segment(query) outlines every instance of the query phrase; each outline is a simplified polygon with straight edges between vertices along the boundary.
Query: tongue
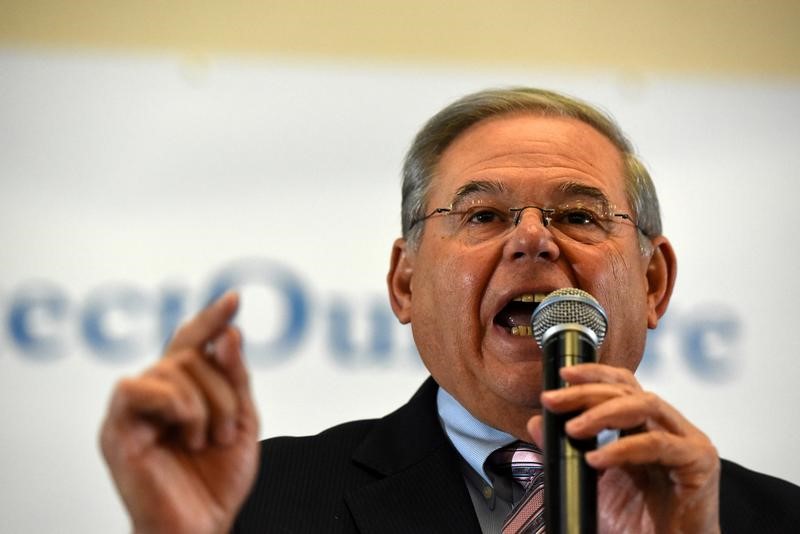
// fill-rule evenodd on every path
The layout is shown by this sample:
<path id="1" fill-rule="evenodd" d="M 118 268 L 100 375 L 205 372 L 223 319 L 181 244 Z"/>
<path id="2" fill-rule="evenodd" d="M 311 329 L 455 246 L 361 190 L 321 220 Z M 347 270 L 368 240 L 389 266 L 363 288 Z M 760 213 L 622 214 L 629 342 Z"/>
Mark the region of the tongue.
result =
<path id="1" fill-rule="evenodd" d="M 507 322 L 509 327 L 520 326 L 530 326 L 532 312 L 527 313 L 523 311 L 516 311 L 507 315 Z"/>
<path id="2" fill-rule="evenodd" d="M 499 324 L 508 328 L 516 326 L 530 326 L 531 316 L 536 306 L 532 303 L 511 302 L 498 314 L 495 320 Z"/>

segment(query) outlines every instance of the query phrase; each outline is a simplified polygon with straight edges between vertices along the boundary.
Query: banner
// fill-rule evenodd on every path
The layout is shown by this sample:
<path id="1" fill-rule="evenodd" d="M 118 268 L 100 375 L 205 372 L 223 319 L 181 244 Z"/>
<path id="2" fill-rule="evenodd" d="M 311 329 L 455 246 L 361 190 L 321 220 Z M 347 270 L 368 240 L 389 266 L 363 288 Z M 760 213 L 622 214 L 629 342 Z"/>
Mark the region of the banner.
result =
<path id="1" fill-rule="evenodd" d="M 4 483 L 0 487 L 0 529 L 4 532 L 109 532 L 126 530 L 127 521 L 97 451 L 97 431 L 115 380 L 152 364 L 175 326 L 225 288 L 239 288 L 243 299 L 238 321 L 244 332 L 264 436 L 313 433 L 350 419 L 385 415 L 410 397 L 427 374 L 415 353 L 409 330 L 396 322 L 389 307 L 384 283 L 392 241 L 400 230 L 400 168 L 404 153 L 419 127 L 436 111 L 460 95 L 489 87 L 531 85 L 566 92 L 608 109 L 631 138 L 654 177 L 661 199 L 665 231 L 679 255 L 678 283 L 669 313 L 650 339 L 640 377 L 644 384 L 671 402 L 710 436 L 724 457 L 800 484 L 799 430 L 785 419 L 800 399 L 800 342 L 793 329 L 799 323 L 796 220 L 800 162 L 800 85 L 747 79 L 705 79 L 645 75 L 635 78 L 600 72 L 421 68 L 220 58 L 196 63 L 173 57 L 7 51 L 0 52 L 0 323 L 0 392 Z"/>

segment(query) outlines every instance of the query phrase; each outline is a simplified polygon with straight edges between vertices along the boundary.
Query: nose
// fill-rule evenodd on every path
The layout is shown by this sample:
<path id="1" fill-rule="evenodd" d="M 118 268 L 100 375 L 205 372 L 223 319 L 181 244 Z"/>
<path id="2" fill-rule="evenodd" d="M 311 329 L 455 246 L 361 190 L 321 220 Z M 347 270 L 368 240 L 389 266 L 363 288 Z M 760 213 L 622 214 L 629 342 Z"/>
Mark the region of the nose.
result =
<path id="1" fill-rule="evenodd" d="M 505 254 L 509 259 L 516 260 L 525 258 L 554 261 L 560 256 L 560 250 L 550 229 L 547 225 L 547 220 L 544 212 L 537 207 L 531 206 L 525 208 L 518 212 L 515 227 L 505 245 Z"/>

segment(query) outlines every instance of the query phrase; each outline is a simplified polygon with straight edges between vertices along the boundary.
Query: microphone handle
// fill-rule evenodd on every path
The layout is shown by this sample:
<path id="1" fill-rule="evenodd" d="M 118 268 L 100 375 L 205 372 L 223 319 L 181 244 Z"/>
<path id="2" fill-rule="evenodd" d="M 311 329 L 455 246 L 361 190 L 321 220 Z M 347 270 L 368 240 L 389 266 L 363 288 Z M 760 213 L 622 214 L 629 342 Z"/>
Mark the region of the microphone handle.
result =
<path id="1" fill-rule="evenodd" d="M 584 458 L 585 452 L 596 449 L 597 439 L 577 440 L 567 436 L 564 429 L 565 423 L 580 412 L 557 414 L 544 409 L 544 474 L 545 478 L 544 499 L 545 526 L 548 534 L 595 534 L 597 530 L 597 472 L 587 464 Z M 559 377 L 559 368 L 596 361 L 596 345 L 578 328 L 561 328 L 543 342 L 544 390 L 556 389 L 570 385 Z"/>

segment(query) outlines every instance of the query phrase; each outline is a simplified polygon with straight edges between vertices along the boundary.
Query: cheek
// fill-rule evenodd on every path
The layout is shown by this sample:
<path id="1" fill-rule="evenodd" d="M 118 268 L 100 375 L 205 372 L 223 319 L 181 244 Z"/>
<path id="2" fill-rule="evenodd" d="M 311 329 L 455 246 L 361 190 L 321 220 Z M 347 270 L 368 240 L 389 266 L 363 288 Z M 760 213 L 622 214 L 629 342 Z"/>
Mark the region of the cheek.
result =
<path id="1" fill-rule="evenodd" d="M 428 257 L 424 265 L 418 264 L 414 274 L 415 282 L 413 290 L 412 329 L 418 349 L 427 367 L 441 384 L 453 386 L 452 382 L 465 379 L 478 356 L 482 332 L 480 325 L 480 307 L 488 280 L 493 268 L 492 259 L 475 254 L 472 250 L 445 249 L 441 253 Z"/>
<path id="2" fill-rule="evenodd" d="M 423 274 L 425 288 L 439 306 L 467 311 L 478 310 L 487 286 L 495 267 L 495 262 L 493 256 L 478 250 L 472 249 L 450 248 L 447 253 L 438 255 L 428 264 L 428 268 Z"/>
<path id="3" fill-rule="evenodd" d="M 616 247 L 609 246 L 601 249 L 593 249 L 580 255 L 580 259 L 571 263 L 578 285 L 599 300 L 609 317 L 609 322 L 621 322 L 627 325 L 634 326 L 639 318 L 646 323 L 646 315 L 643 311 L 646 305 L 646 280 L 638 256 L 635 258 Z"/>
<path id="4" fill-rule="evenodd" d="M 642 295 L 645 279 L 638 256 L 632 259 L 630 251 L 623 250 L 619 247 L 610 245 L 605 247 L 589 247 L 572 255 L 568 259 L 580 287 L 589 292 L 604 304 L 619 304 L 625 302 L 630 302 L 631 297 L 638 297 Z"/>
<path id="5" fill-rule="evenodd" d="M 596 297 L 606 311 L 610 323 L 606 338 L 601 349 L 602 360 L 608 364 L 625 367 L 634 371 L 643 352 L 647 325 L 646 281 L 639 256 L 633 257 L 614 247 L 607 247 L 599 254 L 583 254 L 583 261 L 572 264 L 580 286 Z"/>

